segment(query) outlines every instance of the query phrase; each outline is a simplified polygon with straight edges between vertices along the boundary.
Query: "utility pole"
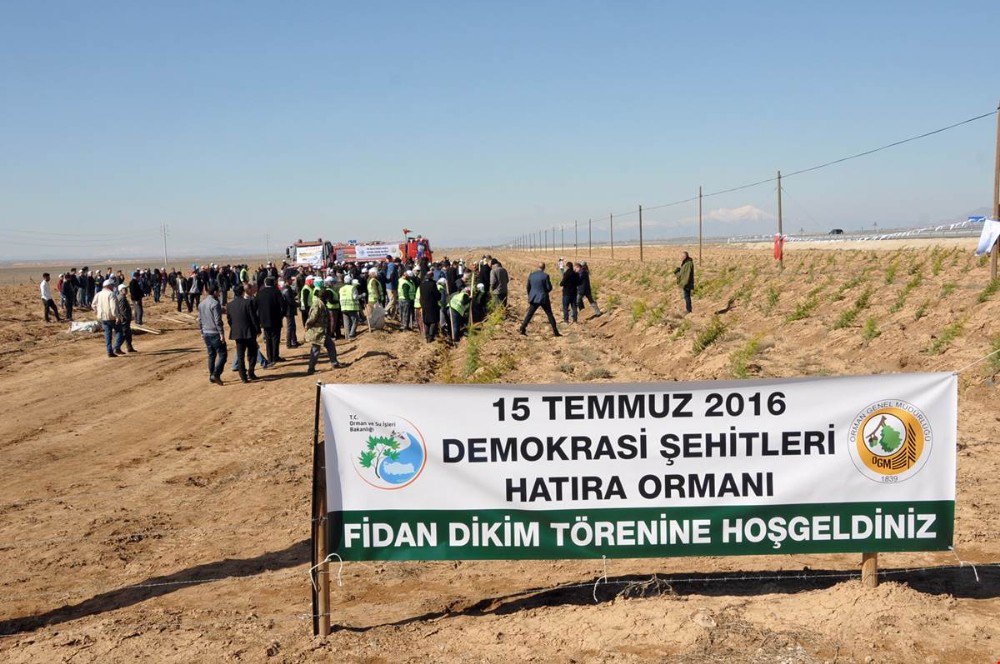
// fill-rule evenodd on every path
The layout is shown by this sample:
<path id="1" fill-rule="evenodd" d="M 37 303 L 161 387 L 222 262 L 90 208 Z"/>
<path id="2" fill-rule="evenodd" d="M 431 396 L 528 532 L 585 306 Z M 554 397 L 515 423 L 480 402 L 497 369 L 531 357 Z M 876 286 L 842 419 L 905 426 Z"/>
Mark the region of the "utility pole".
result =
<path id="1" fill-rule="evenodd" d="M 643 242 L 643 222 L 642 207 L 640 204 L 638 209 L 639 219 L 639 237 L 640 257 L 640 261 L 644 263 Z"/>
<path id="2" fill-rule="evenodd" d="M 579 252 L 578 229 L 578 220 L 574 220 L 574 245 L 575 249 L 574 256 L 578 261 L 579 258 Z"/>
<path id="3" fill-rule="evenodd" d="M 998 103 L 997 116 L 997 129 L 996 148 L 995 171 L 994 188 L 993 211 L 993 219 L 1000 221 L 1000 103 Z M 1000 239 L 991 247 L 991 279 L 996 279 L 998 272 L 998 252 L 1000 252 Z"/>
<path id="4" fill-rule="evenodd" d="M 611 258 L 614 259 L 614 245 L 613 222 L 613 213 L 609 214 L 610 226 L 610 236 L 611 254 Z"/>
<path id="5" fill-rule="evenodd" d="M 588 218 L 588 257 L 592 257 L 592 218 Z"/>
<path id="6" fill-rule="evenodd" d="M 555 252 L 556 227 L 554 225 L 552 228 L 552 251 Z"/>
<path id="7" fill-rule="evenodd" d="M 548 232 L 547 228 L 544 232 L 544 239 L 543 252 L 547 252 L 549 247 L 548 240 Z"/>
<path id="8" fill-rule="evenodd" d="M 561 251 L 565 253 L 565 226 L 561 226 L 560 230 L 561 234 Z"/>
<path id="9" fill-rule="evenodd" d="M 271 262 L 270 245 L 270 235 L 268 232 L 265 236 L 266 251 L 267 257 L 268 262 Z"/>
<path id="10" fill-rule="evenodd" d="M 164 270 L 167 271 L 168 269 L 168 265 L 167 246 L 166 242 L 167 232 L 167 228 L 166 224 L 161 224 L 161 231 L 163 246 Z"/>
<path id="11" fill-rule="evenodd" d="M 702 216 L 703 206 L 703 193 L 702 186 L 699 186 L 698 193 L 698 228 L 699 250 L 699 268 L 702 264 L 703 242 L 703 226 L 702 222 L 703 218 Z"/>
<path id="12" fill-rule="evenodd" d="M 780 170 L 777 173 L 777 204 L 778 236 L 777 242 L 781 243 L 782 241 L 783 225 L 782 198 L 781 175 Z M 783 269 L 783 245 L 782 243 L 779 259 L 780 268 Z"/>

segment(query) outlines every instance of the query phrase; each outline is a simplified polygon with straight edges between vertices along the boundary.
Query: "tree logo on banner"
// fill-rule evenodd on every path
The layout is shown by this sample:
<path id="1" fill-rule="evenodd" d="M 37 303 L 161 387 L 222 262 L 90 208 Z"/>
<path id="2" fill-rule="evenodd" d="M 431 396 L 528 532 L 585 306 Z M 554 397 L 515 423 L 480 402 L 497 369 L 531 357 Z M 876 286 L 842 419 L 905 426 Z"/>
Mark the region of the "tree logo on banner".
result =
<path id="1" fill-rule="evenodd" d="M 925 414 L 907 401 L 887 400 L 871 404 L 860 413 L 851 426 L 849 437 L 852 460 L 860 472 L 868 478 L 881 483 L 893 483 L 905 481 L 920 471 L 929 456 L 932 443 L 932 434 Z"/>
<path id="2" fill-rule="evenodd" d="M 358 454 L 353 460 L 355 469 L 364 481 L 375 488 L 393 490 L 407 486 L 417 479 L 426 464 L 426 448 L 419 431 L 412 427 L 402 427 L 397 423 L 392 423 L 386 430 L 373 432 L 364 439 Z"/>

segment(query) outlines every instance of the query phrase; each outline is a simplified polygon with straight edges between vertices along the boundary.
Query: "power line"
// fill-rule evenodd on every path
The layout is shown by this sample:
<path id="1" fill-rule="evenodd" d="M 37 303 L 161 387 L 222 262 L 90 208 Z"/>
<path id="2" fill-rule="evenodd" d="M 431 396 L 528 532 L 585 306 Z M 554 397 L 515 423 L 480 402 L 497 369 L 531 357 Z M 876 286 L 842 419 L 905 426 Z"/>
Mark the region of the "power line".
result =
<path id="1" fill-rule="evenodd" d="M 49 236 L 71 238 L 109 238 L 113 239 L 121 236 L 121 232 L 103 233 L 86 232 L 78 233 L 66 233 L 34 229 L 25 229 L 3 228 L 0 232 L 15 234 L 25 234 L 33 237 L 44 236 Z M 152 233 L 154 229 L 139 229 L 131 228 L 129 232 L 131 235 Z"/>
<path id="2" fill-rule="evenodd" d="M 986 113 L 982 114 L 930 131 L 867 150 L 781 175 L 783 179 L 815 171 L 842 163 L 925 138 L 989 117 L 995 116 L 1000 109 L 996 109 Z M 706 198 L 735 192 L 777 181 L 777 177 L 770 177 L 761 180 L 703 194 L 702 198 Z M 699 196 L 694 196 L 662 204 L 642 208 L 650 211 L 697 201 Z M 614 216 L 626 216 L 630 214 L 637 214 L 637 209 L 627 213 L 614 213 Z M 609 217 L 594 218 L 603 220 Z"/>

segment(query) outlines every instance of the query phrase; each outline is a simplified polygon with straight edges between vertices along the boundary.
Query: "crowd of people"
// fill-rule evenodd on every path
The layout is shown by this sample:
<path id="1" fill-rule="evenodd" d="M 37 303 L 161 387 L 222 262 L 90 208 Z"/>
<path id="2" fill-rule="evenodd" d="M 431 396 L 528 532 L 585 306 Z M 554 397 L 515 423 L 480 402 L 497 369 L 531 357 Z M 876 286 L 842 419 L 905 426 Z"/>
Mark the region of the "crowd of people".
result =
<path id="1" fill-rule="evenodd" d="M 511 278 L 500 260 L 486 254 L 475 261 L 386 258 L 380 261 L 332 261 L 321 267 L 266 264 L 252 270 L 245 264 L 192 264 L 190 270 L 141 269 L 133 271 L 128 280 L 122 270 L 92 271 L 87 267 L 58 275 L 56 287 L 66 319 L 72 321 L 74 308 L 91 307 L 103 329 L 108 358 L 136 352 L 132 340 L 132 325 L 143 325 L 145 297 L 174 299 L 178 312 L 197 310 L 199 326 L 208 354 L 209 381 L 220 385 L 228 359 L 227 339 L 235 343 L 236 356 L 231 366 L 245 383 L 257 379 L 257 366 L 266 369 L 284 361 L 280 351 L 282 336 L 288 349 L 300 347 L 299 326 L 303 341 L 310 346 L 308 373 L 313 374 L 323 352 L 334 369 L 343 366 L 338 359 L 335 340 L 353 340 L 363 325 L 369 331 L 387 329 L 388 318 L 400 332 L 419 332 L 428 344 L 442 338 L 456 344 L 471 323 L 483 321 L 492 307 L 507 307 Z M 558 264 L 563 324 L 576 323 L 585 304 L 589 304 L 595 317 L 603 315 L 594 296 L 587 262 L 574 263 L 560 258 Z M 543 262 L 526 278 L 527 311 L 518 331 L 524 335 L 537 309 L 543 310 L 554 336 L 561 336 L 551 304 L 552 281 Z M 693 263 L 685 251 L 681 265 L 675 271 L 689 313 L 694 282 Z M 55 304 L 49 274 L 45 273 L 40 284 L 45 320 L 63 320 Z"/>

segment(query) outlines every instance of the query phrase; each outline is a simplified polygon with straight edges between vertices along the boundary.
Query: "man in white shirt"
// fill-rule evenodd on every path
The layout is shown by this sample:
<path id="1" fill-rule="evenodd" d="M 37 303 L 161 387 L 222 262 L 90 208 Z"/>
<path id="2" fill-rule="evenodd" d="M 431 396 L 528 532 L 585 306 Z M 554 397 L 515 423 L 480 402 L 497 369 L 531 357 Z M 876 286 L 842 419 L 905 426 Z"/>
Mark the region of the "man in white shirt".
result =
<path id="1" fill-rule="evenodd" d="M 102 284 L 102 289 L 94 298 L 92 306 L 98 319 L 103 327 L 107 353 L 109 358 L 113 358 L 122 355 L 121 347 L 124 342 L 124 336 L 121 324 L 121 316 L 116 298 L 113 290 L 114 284 L 113 280 L 107 279 Z M 112 346 L 112 333 L 115 333 L 114 346 Z"/>
<path id="2" fill-rule="evenodd" d="M 52 298 L 50 283 L 50 274 L 46 272 L 42 276 L 42 280 L 40 283 L 40 292 L 44 307 L 44 314 L 46 322 L 50 322 L 50 310 L 55 316 L 57 322 L 62 322 L 57 308 Z"/>

